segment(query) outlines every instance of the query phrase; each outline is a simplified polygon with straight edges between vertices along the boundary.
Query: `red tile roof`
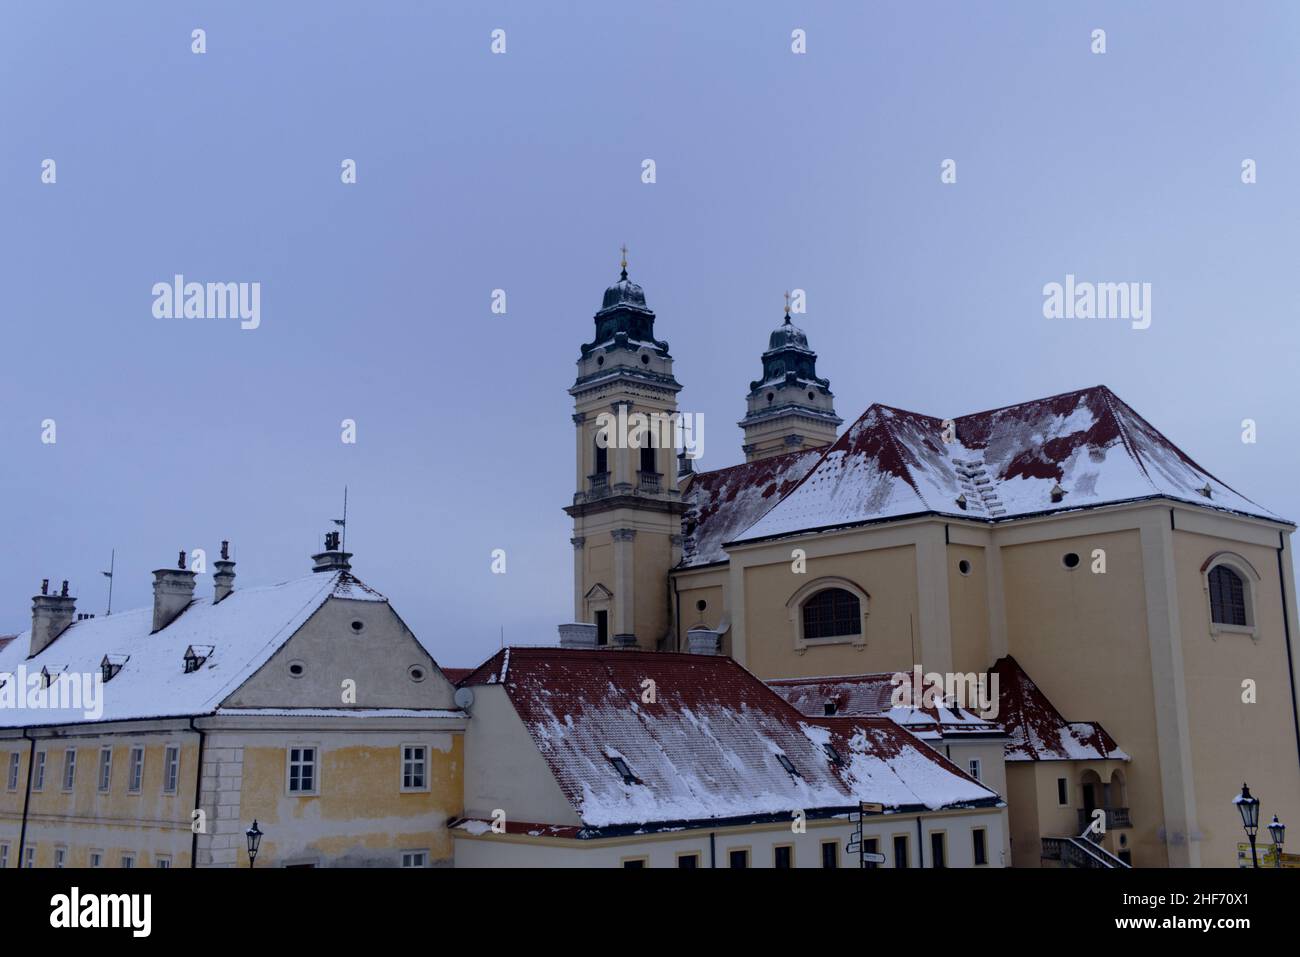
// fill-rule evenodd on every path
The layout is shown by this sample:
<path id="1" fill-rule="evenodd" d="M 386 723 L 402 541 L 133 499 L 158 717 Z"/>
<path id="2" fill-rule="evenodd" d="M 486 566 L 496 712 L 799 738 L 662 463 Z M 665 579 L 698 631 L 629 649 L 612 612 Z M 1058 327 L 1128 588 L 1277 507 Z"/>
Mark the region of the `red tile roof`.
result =
<path id="1" fill-rule="evenodd" d="M 723 543 L 737 536 L 760 518 L 802 479 L 820 459 L 827 447 L 798 451 L 708 472 L 696 473 L 683 491 L 683 500 L 689 508 L 683 521 L 683 567 L 699 566 L 726 560 Z"/>
<path id="2" fill-rule="evenodd" d="M 453 684 L 458 684 L 462 680 L 473 672 L 474 668 L 450 667 L 439 667 L 445 677 Z"/>
<path id="3" fill-rule="evenodd" d="M 496 654 L 462 681 L 462 685 L 501 684 L 571 806 L 588 828 L 643 827 L 686 822 L 787 817 L 794 810 L 834 812 L 870 800 L 894 809 L 994 805 L 999 797 L 885 718 L 807 719 L 730 658 L 672 653 L 511 647 Z M 843 745 L 837 766 L 823 746 L 831 734 Z M 799 774 L 787 772 L 777 755 L 784 755 Z M 617 762 L 623 761 L 633 779 L 626 782 Z M 643 700 L 653 686 L 654 701 Z"/>
<path id="4" fill-rule="evenodd" d="M 947 442 L 944 419 L 874 404 L 829 447 L 811 470 L 748 528 L 730 534 L 726 541 L 745 541 L 921 514 L 938 514 L 989 521 L 1159 497 L 1274 520 L 1280 519 L 1209 474 L 1103 385 L 953 419 Z"/>
<path id="5" fill-rule="evenodd" d="M 990 675 L 996 675 L 999 683 L 999 720 L 1007 730 L 1010 739 L 1005 749 L 1007 761 L 1130 759 L 1099 723 L 1087 721 L 1067 721 L 1012 656 L 1007 656 L 998 660 L 990 671 Z"/>

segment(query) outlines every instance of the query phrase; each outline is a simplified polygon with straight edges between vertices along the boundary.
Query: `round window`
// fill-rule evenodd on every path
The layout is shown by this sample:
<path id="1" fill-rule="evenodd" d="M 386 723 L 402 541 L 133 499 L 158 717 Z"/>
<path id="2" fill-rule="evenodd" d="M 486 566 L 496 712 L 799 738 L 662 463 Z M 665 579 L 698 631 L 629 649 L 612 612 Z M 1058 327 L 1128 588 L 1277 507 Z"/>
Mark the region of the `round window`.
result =
<path id="1" fill-rule="evenodd" d="M 421 682 L 425 679 L 426 673 L 424 669 L 418 665 L 408 668 L 408 676 L 415 682 Z"/>
<path id="2" fill-rule="evenodd" d="M 707 608 L 708 604 L 706 600 L 701 599 L 696 602 L 697 611 L 703 612 Z"/>
<path id="3" fill-rule="evenodd" d="M 1068 569 L 1073 569 L 1077 567 L 1080 562 L 1079 554 L 1072 552 L 1065 554 L 1062 559 L 1063 565 Z"/>
<path id="4" fill-rule="evenodd" d="M 774 399 L 774 393 L 770 392 L 766 394 L 766 398 L 767 402 L 771 403 Z"/>
<path id="5" fill-rule="evenodd" d="M 970 561 L 963 559 L 958 562 L 958 569 L 961 575 L 967 576 L 971 573 L 972 567 Z"/>
<path id="6" fill-rule="evenodd" d="M 360 634 L 365 630 L 365 626 L 363 622 L 359 620 L 353 620 L 350 624 L 350 628 L 354 634 Z"/>
<path id="7" fill-rule="evenodd" d="M 605 360 L 603 356 L 597 356 L 597 366 L 603 366 Z"/>
<path id="8" fill-rule="evenodd" d="M 642 354 L 641 359 L 642 364 L 648 365 L 650 361 L 650 358 L 648 354 Z"/>
<path id="9" fill-rule="evenodd" d="M 305 666 L 303 662 L 299 661 L 293 661 L 289 663 L 288 669 L 291 676 L 295 678 L 301 678 L 305 673 Z"/>

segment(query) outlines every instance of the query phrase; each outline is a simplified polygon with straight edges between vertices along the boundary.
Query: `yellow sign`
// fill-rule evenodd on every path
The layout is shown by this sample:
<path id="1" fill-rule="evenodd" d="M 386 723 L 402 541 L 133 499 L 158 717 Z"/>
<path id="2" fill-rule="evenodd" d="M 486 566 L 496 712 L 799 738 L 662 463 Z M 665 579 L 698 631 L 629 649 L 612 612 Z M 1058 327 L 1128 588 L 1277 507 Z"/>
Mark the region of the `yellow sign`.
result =
<path id="1" fill-rule="evenodd" d="M 1256 852 L 1260 868 L 1277 868 L 1277 862 L 1275 845 L 1257 845 Z M 1253 864 L 1250 844 L 1244 842 L 1237 845 L 1238 868 L 1252 868 Z M 1281 869 L 1300 868 L 1300 854 L 1285 853 L 1281 855 Z"/>

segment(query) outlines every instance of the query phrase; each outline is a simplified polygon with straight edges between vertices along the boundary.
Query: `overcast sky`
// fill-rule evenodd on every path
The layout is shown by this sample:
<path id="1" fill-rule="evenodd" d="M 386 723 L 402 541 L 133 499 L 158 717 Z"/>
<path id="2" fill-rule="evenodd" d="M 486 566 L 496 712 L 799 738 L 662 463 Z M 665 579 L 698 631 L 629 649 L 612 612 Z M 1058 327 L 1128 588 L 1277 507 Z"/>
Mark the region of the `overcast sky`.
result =
<path id="1" fill-rule="evenodd" d="M 117 548 L 116 609 L 149 604 L 152 569 L 174 563 L 177 551 L 234 542 L 240 587 L 303 575 L 348 486 L 354 571 L 385 594 L 443 665 L 472 665 L 506 641 L 548 644 L 571 612 L 572 399 L 565 393 L 623 242 L 676 362 L 682 409 L 705 415 L 705 469 L 739 462 L 744 396 L 788 287 L 807 290 L 806 329 L 847 424 L 876 400 L 945 418 L 1104 382 L 1216 476 L 1280 515 L 1299 517 L 1296 234 L 1300 218 L 1300 7 L 1293 3 L 692 3 L 5 3 L 0 9 L 0 289 L 0 632 L 24 630 L 39 579 L 71 579 L 80 611 L 104 612 L 110 549 Z M 1072 274 L 1086 281 L 1152 283 L 1150 328 L 1121 321 L 1044 319 L 1042 287 Z M 152 287 L 178 274 L 199 282 L 261 282 L 260 324 L 154 318 Z M 507 550 L 507 574 L 491 574 L 492 549 Z M 339 440 L 342 419 L 357 421 L 356 445 Z M 1242 184 L 1242 160 L 1256 160 L 1258 183 Z M 1258 442 L 1241 442 L 1242 419 L 1257 421 Z M 339 181 L 343 160 L 356 160 L 356 185 Z M 807 54 L 791 53 L 793 29 L 806 30 Z M 207 53 L 191 53 L 193 29 L 206 29 Z M 956 160 L 957 183 L 939 181 L 943 160 Z M 506 315 L 490 311 L 495 288 L 507 292 Z M 489 50 L 495 28 L 506 30 L 506 54 Z M 657 183 L 640 181 L 645 158 L 656 160 Z M 57 182 L 41 183 L 43 160 L 55 159 Z M 1106 30 L 1106 53 L 1090 52 L 1097 28 Z M 41 442 L 45 419 L 56 421 L 56 443 Z"/>

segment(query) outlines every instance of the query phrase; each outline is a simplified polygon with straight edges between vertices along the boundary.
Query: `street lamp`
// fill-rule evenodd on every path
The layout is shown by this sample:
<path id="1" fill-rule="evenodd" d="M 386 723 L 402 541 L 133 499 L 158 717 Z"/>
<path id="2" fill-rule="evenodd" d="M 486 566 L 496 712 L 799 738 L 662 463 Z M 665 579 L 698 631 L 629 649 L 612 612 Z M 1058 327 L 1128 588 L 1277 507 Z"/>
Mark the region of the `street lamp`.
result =
<path id="1" fill-rule="evenodd" d="M 251 827 L 246 831 L 247 847 L 251 869 L 254 865 L 263 834 L 259 827 L 255 818 Z"/>
<path id="2" fill-rule="evenodd" d="M 1281 868 L 1282 864 L 1282 853 L 1285 835 L 1286 826 L 1281 822 L 1275 813 L 1272 822 L 1267 826 L 1274 846 L 1275 856 L 1275 867 Z"/>
<path id="3" fill-rule="evenodd" d="M 1258 868 L 1258 858 L 1256 848 L 1256 837 L 1258 829 L 1259 807 L 1259 800 L 1251 795 L 1247 786 L 1244 782 L 1241 794 L 1234 798 L 1234 803 L 1240 812 L 1244 827 L 1250 842 L 1252 857 L 1252 867 Z"/>

